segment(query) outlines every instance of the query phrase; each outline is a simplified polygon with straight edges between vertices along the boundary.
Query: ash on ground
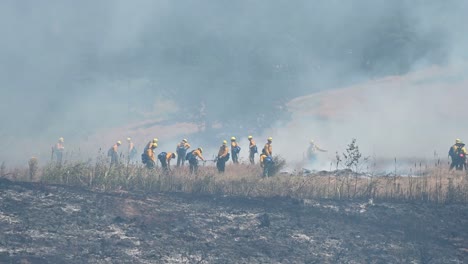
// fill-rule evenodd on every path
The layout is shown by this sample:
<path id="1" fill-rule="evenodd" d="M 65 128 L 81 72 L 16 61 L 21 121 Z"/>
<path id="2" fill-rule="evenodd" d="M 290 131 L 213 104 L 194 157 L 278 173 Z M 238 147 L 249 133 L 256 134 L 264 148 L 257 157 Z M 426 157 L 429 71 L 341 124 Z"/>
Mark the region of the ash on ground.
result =
<path id="1" fill-rule="evenodd" d="M 374 201 L 299 200 L 283 198 L 242 198 L 219 196 L 201 196 L 178 193 L 166 194 L 107 193 L 95 192 L 70 187 L 14 182 L 1 179 L 0 187 L 0 263 L 468 263 L 468 206 L 396 203 L 381 203 Z"/>

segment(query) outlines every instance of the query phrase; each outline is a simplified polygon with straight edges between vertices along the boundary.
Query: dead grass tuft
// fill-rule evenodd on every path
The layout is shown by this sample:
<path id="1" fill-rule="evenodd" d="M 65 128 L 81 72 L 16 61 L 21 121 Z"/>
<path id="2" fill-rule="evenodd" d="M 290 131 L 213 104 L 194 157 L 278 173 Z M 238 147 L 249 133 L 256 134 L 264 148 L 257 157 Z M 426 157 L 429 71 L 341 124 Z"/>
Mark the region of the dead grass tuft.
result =
<path id="1" fill-rule="evenodd" d="M 258 165 L 232 164 L 227 165 L 225 174 L 219 174 L 212 162 L 201 163 L 198 175 L 190 175 L 188 167 L 178 168 L 173 168 L 170 173 L 165 173 L 159 168 L 149 170 L 139 164 L 126 164 L 110 167 L 106 157 L 102 155 L 95 161 L 80 162 L 65 162 L 61 165 L 49 164 L 41 168 L 32 158 L 29 163 L 29 168 L 8 170 L 3 164 L 0 168 L 1 176 L 16 180 L 27 180 L 36 179 L 46 183 L 50 183 L 77 186 L 104 191 L 127 191 L 148 193 L 153 192 L 178 192 L 256 197 L 290 197 L 300 199 L 367 199 L 401 201 L 411 201 L 441 203 L 468 203 L 468 176 L 462 172 L 449 172 L 439 167 L 429 168 L 415 176 L 365 176 L 348 171 L 332 172 L 324 172 L 314 175 L 302 175 L 278 174 L 273 177 L 263 178 L 261 169 Z M 283 159 L 277 158 L 278 163 Z"/>

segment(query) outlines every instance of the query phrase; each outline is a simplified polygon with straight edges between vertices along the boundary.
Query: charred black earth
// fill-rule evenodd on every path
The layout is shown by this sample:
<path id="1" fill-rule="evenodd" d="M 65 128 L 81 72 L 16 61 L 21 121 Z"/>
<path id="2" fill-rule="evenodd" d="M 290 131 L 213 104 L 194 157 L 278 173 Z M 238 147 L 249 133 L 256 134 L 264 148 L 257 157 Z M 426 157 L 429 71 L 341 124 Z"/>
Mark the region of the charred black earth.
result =
<path id="1" fill-rule="evenodd" d="M 356 201 L 300 200 L 281 198 L 246 198 L 192 195 L 177 193 L 148 195 L 124 193 L 103 193 L 68 187 L 16 182 L 0 179 L 0 263 L 468 263 L 468 205 L 439 205 Z"/>

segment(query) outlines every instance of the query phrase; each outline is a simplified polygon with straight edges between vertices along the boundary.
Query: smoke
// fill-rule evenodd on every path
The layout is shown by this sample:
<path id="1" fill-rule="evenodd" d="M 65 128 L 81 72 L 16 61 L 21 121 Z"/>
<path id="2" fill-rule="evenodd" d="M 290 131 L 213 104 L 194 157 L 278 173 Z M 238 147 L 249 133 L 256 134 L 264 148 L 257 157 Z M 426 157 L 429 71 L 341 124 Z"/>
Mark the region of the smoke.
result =
<path id="1" fill-rule="evenodd" d="M 363 148 L 390 155 L 417 155 L 416 151 L 404 151 L 394 143 L 409 144 L 405 139 L 419 137 L 422 129 L 426 138 L 442 135 L 452 138 L 457 132 L 458 122 L 433 112 L 433 105 L 445 93 L 437 89 L 425 95 L 421 104 L 421 89 L 412 92 L 412 85 L 406 84 L 398 93 L 392 93 L 392 84 L 380 89 L 376 87 L 361 95 L 366 103 L 343 109 L 350 113 L 345 119 L 311 119 L 293 125 L 295 130 L 284 130 L 285 120 L 276 121 L 275 106 L 299 96 L 348 86 L 391 75 L 404 75 L 436 64 L 447 67 L 457 64 L 462 72 L 465 68 L 467 39 L 464 29 L 468 4 L 464 0 L 434 1 L 404 1 L 364 0 L 351 2 L 331 1 L 204 1 L 187 0 L 182 2 L 166 1 L 50 1 L 45 2 L 29 1 L 1 1 L 0 6 L 0 62 L 0 96 L 1 143 L 4 149 L 0 155 L 0 161 L 21 162 L 34 155 L 46 161 L 51 145 L 61 136 L 66 138 L 67 148 L 95 154 L 97 148 L 107 149 L 117 140 L 124 140 L 128 135 L 145 137 L 136 141 L 145 142 L 153 137 L 161 137 L 168 142 L 178 142 L 187 131 L 173 131 L 163 134 L 155 129 L 135 129 L 136 125 L 147 120 L 189 121 L 204 102 L 207 121 L 221 124 L 227 129 L 212 142 L 202 138 L 195 144 L 216 150 L 219 139 L 235 134 L 256 132 L 258 139 L 273 135 L 279 151 L 290 157 L 299 157 L 311 136 L 331 150 L 340 149 L 353 137 L 369 145 Z M 432 81 L 428 76 L 428 87 L 434 82 L 451 84 L 442 77 Z M 332 98 L 345 106 L 348 98 Z M 258 124 L 259 116 L 266 116 L 266 124 Z M 386 131 L 393 131 L 394 139 L 390 140 Z M 416 140 L 417 144 L 428 144 L 428 140 Z M 257 125 L 265 131 L 255 130 Z M 381 145 L 374 142 L 390 142 Z"/>

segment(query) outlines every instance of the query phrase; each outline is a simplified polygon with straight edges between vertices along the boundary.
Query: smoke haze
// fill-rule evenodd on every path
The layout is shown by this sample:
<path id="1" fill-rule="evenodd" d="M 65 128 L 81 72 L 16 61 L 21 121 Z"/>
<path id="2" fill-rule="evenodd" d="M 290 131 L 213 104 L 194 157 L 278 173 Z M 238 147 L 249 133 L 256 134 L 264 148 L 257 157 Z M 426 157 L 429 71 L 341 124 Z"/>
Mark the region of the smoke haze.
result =
<path id="1" fill-rule="evenodd" d="M 419 146 L 427 146 L 424 156 L 436 150 L 446 151 L 454 139 L 468 134 L 468 127 L 458 120 L 467 117 L 464 110 L 445 110 L 465 103 L 468 37 L 466 33 L 468 2 L 463 0 L 395 1 L 373 0 L 341 1 L 280 1 L 263 0 L 153 1 L 33 1 L 1 1 L 0 6 L 0 59 L 1 119 L 0 142 L 4 148 L 0 156 L 0 161 L 24 163 L 32 155 L 47 159 L 52 144 L 61 136 L 65 137 L 67 148 L 96 154 L 98 148 L 108 148 L 116 141 L 132 136 L 141 148 L 151 137 L 160 137 L 168 150 L 191 130 L 189 125 L 181 131 L 160 132 L 163 128 L 144 124 L 160 121 L 179 121 L 185 124 L 197 121 L 199 109 L 204 108 L 204 122 L 221 126 L 216 135 L 197 136 L 195 144 L 206 146 L 215 152 L 220 139 L 256 133 L 259 145 L 269 135 L 274 136 L 277 153 L 299 160 L 310 138 L 314 138 L 332 152 L 343 149 L 352 137 L 357 138 L 367 152 L 377 152 L 384 156 L 420 156 Z M 310 114 L 305 117 L 299 113 L 317 104 L 307 101 L 303 107 L 284 112 L 290 99 L 318 92 L 326 105 L 333 105 L 338 114 L 347 113 L 343 116 Z M 387 76 L 405 76 L 414 72 L 421 72 L 421 77 L 404 81 L 396 88 L 398 81 L 396 77 L 381 85 L 373 82 Z M 349 86 L 359 92 L 337 93 L 331 99 L 322 96 L 329 91 Z M 361 84 L 373 87 L 359 90 Z M 431 71 L 432 67 L 449 70 Z"/>

